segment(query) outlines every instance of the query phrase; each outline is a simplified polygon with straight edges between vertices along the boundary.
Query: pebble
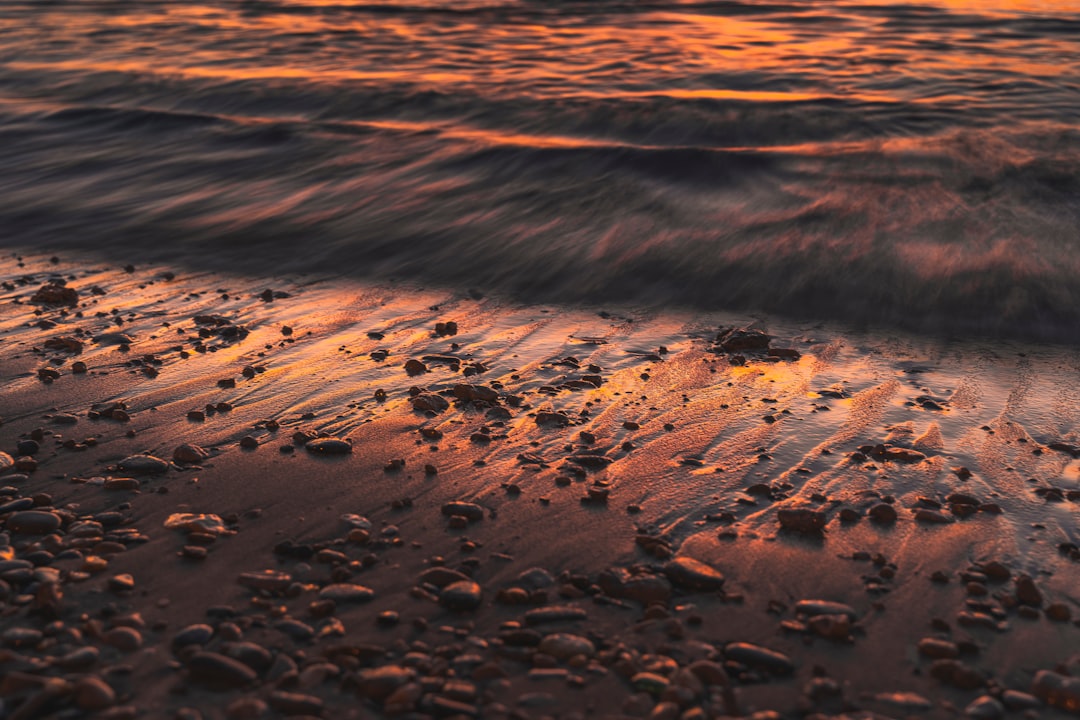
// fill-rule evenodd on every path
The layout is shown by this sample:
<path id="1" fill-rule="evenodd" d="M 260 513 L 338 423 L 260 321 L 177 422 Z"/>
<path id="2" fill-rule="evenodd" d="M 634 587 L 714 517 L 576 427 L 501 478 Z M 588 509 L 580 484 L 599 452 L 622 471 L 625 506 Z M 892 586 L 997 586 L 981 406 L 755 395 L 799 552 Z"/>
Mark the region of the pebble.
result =
<path id="1" fill-rule="evenodd" d="M 76 706 L 83 710 L 92 712 L 106 709 L 114 705 L 116 701 L 116 693 L 105 681 L 96 676 L 86 676 L 76 682 L 74 690 L 74 699 Z"/>
<path id="2" fill-rule="evenodd" d="M 794 664 L 789 657 L 781 653 L 751 643 L 737 642 L 728 644 L 724 648 L 724 654 L 727 659 L 740 663 L 749 667 L 776 675 L 788 675 L 794 671 Z"/>
<path id="3" fill-rule="evenodd" d="M 1080 711 L 1080 678 L 1066 676 L 1050 671 L 1042 670 L 1035 674 L 1032 684 L 1032 694 L 1050 706 L 1060 709 L 1075 712 Z"/>
<path id="4" fill-rule="evenodd" d="M 260 572 L 247 572 L 240 575 L 237 581 L 242 585 L 251 589 L 272 592 L 282 592 L 292 584 L 292 578 L 288 573 L 270 570 Z"/>
<path id="5" fill-rule="evenodd" d="M 881 524 L 893 524 L 897 519 L 898 515 L 896 510 L 892 505 L 885 503 L 882 503 L 872 506 L 868 512 L 871 521 Z"/>
<path id="6" fill-rule="evenodd" d="M 173 453 L 173 458 L 176 462 L 192 464 L 200 463 L 206 460 L 210 457 L 210 453 L 200 446 L 192 444 L 182 444 L 175 449 Z"/>
<path id="7" fill-rule="evenodd" d="M 822 533 L 827 522 L 827 518 L 824 512 L 807 509 L 782 509 L 777 512 L 777 518 L 782 529 L 802 534 L 815 535 Z"/>
<path id="8" fill-rule="evenodd" d="M 484 516 L 484 509 L 479 505 L 472 503 L 460 501 L 453 501 L 443 505 L 441 509 L 442 514 L 448 516 L 459 516 L 464 517 L 471 522 L 476 522 L 482 520 Z"/>
<path id="9" fill-rule="evenodd" d="M 253 683 L 257 678 L 256 672 L 246 665 L 236 660 L 214 652 L 198 652 L 193 655 L 188 662 L 188 669 L 192 680 L 216 688 L 239 688 Z"/>
<path id="10" fill-rule="evenodd" d="M 879 693 L 874 696 L 874 700 L 888 705 L 904 713 L 916 713 L 928 711 L 933 708 L 933 703 L 921 695 L 911 692 L 894 692 L 890 693 Z"/>
<path id="11" fill-rule="evenodd" d="M 964 711 L 965 715 L 976 720 L 995 720 L 1003 716 L 1005 712 L 1005 708 L 999 700 L 989 695 L 984 695 L 977 698 L 967 705 Z"/>
<path id="12" fill-rule="evenodd" d="M 598 583 L 602 590 L 610 597 L 633 600 L 647 606 L 656 603 L 667 603 L 670 599 L 672 592 L 672 585 L 664 576 L 649 574 L 642 574 L 634 575 L 624 568 L 615 567 L 601 573 L 598 578 Z"/>
<path id="13" fill-rule="evenodd" d="M 965 663 L 954 659 L 940 659 L 933 662 L 930 669 L 930 675 L 941 682 L 963 690 L 974 690 L 985 686 L 985 680 L 978 672 Z"/>
<path id="14" fill-rule="evenodd" d="M 61 525 L 61 520 L 60 516 L 52 512 L 36 510 L 28 510 L 15 513 L 8 517 L 6 524 L 8 530 L 15 533 L 33 535 L 47 535 L 57 531 Z"/>
<path id="15" fill-rule="evenodd" d="M 544 637 L 538 647 L 538 651 L 562 661 L 567 660 L 572 657 L 580 655 L 591 658 L 595 653 L 595 645 L 588 639 L 577 635 L 562 633 L 555 633 Z"/>
<path id="16" fill-rule="evenodd" d="M 664 565 L 664 573 L 675 586 L 691 590 L 709 591 L 721 589 L 725 581 L 724 575 L 713 567 L 691 557 L 681 556 L 674 558 Z"/>
<path id="17" fill-rule="evenodd" d="M 224 643 L 221 648 L 222 653 L 231 658 L 239 661 L 256 671 L 262 671 L 270 667 L 274 659 L 270 651 L 256 643 L 241 641 Z"/>
<path id="18" fill-rule="evenodd" d="M 411 404 L 416 411 L 439 413 L 449 408 L 449 402 L 441 396 L 429 393 L 422 393 L 411 399 Z"/>
<path id="19" fill-rule="evenodd" d="M 1040 607 L 1043 603 L 1043 597 L 1041 592 L 1035 584 L 1033 579 L 1027 575 L 1022 575 L 1017 577 L 1015 582 L 1017 599 L 1023 604 L 1033 607 Z"/>
<path id="20" fill-rule="evenodd" d="M 934 659 L 954 659 L 960 656 L 959 650 L 956 644 L 947 640 L 936 638 L 924 638 L 918 642 L 918 651 L 922 656 Z"/>
<path id="21" fill-rule="evenodd" d="M 110 578 L 108 582 L 109 588 L 114 592 L 120 593 L 129 592 L 133 590 L 135 586 L 134 578 L 129 574 L 119 574 Z"/>
<path id="22" fill-rule="evenodd" d="M 414 680 L 416 676 L 415 672 L 411 669 L 396 665 L 386 665 L 381 667 L 359 670 L 356 675 L 355 682 L 358 695 L 363 698 L 379 701 L 384 700 L 397 690 Z"/>
<path id="23" fill-rule="evenodd" d="M 321 589 L 319 593 L 320 598 L 334 601 L 336 603 L 364 603 L 369 602 L 374 598 L 375 594 L 373 590 L 362 585 L 345 583 L 338 583 L 329 585 Z"/>
<path id="24" fill-rule="evenodd" d="M 552 606 L 548 607 L 538 608 L 527 611 L 524 618 L 527 625 L 537 625 L 557 622 L 580 621 L 587 619 L 587 614 L 584 609 L 572 606 Z"/>
<path id="25" fill-rule="evenodd" d="M 174 635 L 171 642 L 171 646 L 175 650 L 190 646 L 204 646 L 213 638 L 214 631 L 211 626 L 204 624 L 196 624 L 185 627 Z"/>
<path id="26" fill-rule="evenodd" d="M 42 632 L 36 629 L 20 627 L 13 627 L 3 632 L 1 637 L 5 646 L 19 648 L 36 646 L 43 638 Z"/>
<path id="27" fill-rule="evenodd" d="M 842 603 L 830 601 L 813 599 L 811 600 L 802 600 L 797 603 L 795 607 L 796 614 L 811 617 L 822 615 L 846 615 L 852 619 L 856 619 L 856 613 L 854 609 L 847 605 Z"/>
<path id="28" fill-rule="evenodd" d="M 165 473 L 169 469 L 170 465 L 167 461 L 150 455 L 134 455 L 121 460 L 117 467 L 125 472 L 136 474 L 141 474 L 152 475 Z"/>
<path id="29" fill-rule="evenodd" d="M 8 453 L 0 451 L 0 475 L 11 472 L 15 467 L 14 459 Z"/>
<path id="30" fill-rule="evenodd" d="M 304 446 L 307 451 L 314 454 L 337 455 L 352 453 L 353 449 L 351 442 L 342 439 L 328 438 L 321 438 L 308 441 Z"/>
<path id="31" fill-rule="evenodd" d="M 315 696 L 282 691 L 273 691 L 269 697 L 269 705 L 276 710 L 286 716 L 321 716 L 325 707 L 322 699 Z"/>
<path id="32" fill-rule="evenodd" d="M 143 639 L 141 633 L 134 628 L 128 627 L 117 627 L 108 631 L 102 636 L 102 640 L 107 644 L 124 652 L 133 652 L 141 648 L 143 644 Z"/>
<path id="33" fill-rule="evenodd" d="M 450 610 L 459 611 L 470 611 L 480 606 L 482 599 L 482 587 L 472 580 L 464 580 L 452 583 L 444 588 L 439 595 L 439 603 Z"/>

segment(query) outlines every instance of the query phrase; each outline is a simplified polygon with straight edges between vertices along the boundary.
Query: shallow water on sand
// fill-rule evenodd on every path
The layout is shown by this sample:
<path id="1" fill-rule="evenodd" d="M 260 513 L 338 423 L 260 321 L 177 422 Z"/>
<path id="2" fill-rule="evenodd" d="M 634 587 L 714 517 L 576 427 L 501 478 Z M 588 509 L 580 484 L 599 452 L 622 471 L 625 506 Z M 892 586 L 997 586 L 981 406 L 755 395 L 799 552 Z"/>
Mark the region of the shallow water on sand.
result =
<path id="1" fill-rule="evenodd" d="M 733 309 L 758 308 L 807 317 L 899 323 L 926 329 L 999 332 L 1073 340 L 1080 306 L 1080 131 L 1080 6 L 1071 0 L 859 2 L 326 2 L 15 2 L 0 7 L 0 242 L 10 247 L 68 246 L 263 273 L 284 267 L 384 277 L 393 274 L 558 300 L 615 299 Z"/>

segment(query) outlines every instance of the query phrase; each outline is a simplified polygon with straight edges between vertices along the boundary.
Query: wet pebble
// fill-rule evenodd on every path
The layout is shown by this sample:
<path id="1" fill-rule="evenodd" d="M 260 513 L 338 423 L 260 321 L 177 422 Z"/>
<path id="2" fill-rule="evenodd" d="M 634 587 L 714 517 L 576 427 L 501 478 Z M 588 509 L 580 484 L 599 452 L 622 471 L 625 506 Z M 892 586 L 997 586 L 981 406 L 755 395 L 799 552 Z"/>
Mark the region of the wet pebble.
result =
<path id="1" fill-rule="evenodd" d="M 456 581 L 448 585 L 439 593 L 439 603 L 450 610 L 459 611 L 470 611 L 480 606 L 482 599 L 482 587 L 472 580 Z"/>
<path id="2" fill-rule="evenodd" d="M 61 527 L 61 517 L 53 512 L 34 510 L 28 510 L 15 513 L 8 517 L 6 524 L 8 530 L 15 533 L 33 535 L 47 535 L 56 531 Z"/>
<path id="3" fill-rule="evenodd" d="M 314 454 L 337 455 L 352 453 L 353 449 L 352 444 L 346 440 L 331 438 L 321 438 L 308 441 L 304 446 L 307 451 Z"/>
<path id="4" fill-rule="evenodd" d="M 321 599 L 331 600 L 336 603 L 364 603 L 369 602 L 374 598 L 375 594 L 373 590 L 362 585 L 345 583 L 339 583 L 326 586 L 320 590 L 319 595 Z"/>
<path id="5" fill-rule="evenodd" d="M 751 643 L 737 642 L 728 644 L 724 648 L 724 654 L 726 658 L 751 668 L 767 672 L 776 675 L 788 675 L 794 671 L 794 664 L 789 657 L 781 653 Z"/>
<path id="6" fill-rule="evenodd" d="M 282 572 L 270 570 L 259 572 L 250 572 L 242 573 L 237 580 L 240 584 L 251 589 L 272 592 L 278 592 L 283 591 L 291 585 L 292 579 L 289 574 Z"/>
<path id="7" fill-rule="evenodd" d="M 152 475 L 165 473 L 170 467 L 169 463 L 162 459 L 149 455 L 134 455 L 121 460 L 118 466 L 120 470 L 135 474 L 141 474 Z"/>
<path id="8" fill-rule="evenodd" d="M 664 565 L 664 573 L 675 586 L 691 590 L 708 591 L 721 589 L 725 581 L 724 575 L 718 570 L 713 567 L 693 558 L 684 556 L 677 556 Z"/>
<path id="9" fill-rule="evenodd" d="M 173 453 L 173 459 L 177 462 L 191 464 L 196 464 L 207 460 L 210 456 L 209 452 L 197 445 L 191 444 L 182 444 L 175 449 Z"/>
<path id="10" fill-rule="evenodd" d="M 559 660 L 564 661 L 572 657 L 580 655 L 591 658 L 595 652 L 595 645 L 588 639 L 577 635 L 562 633 L 555 633 L 544 637 L 538 647 L 538 651 Z"/>
<path id="11" fill-rule="evenodd" d="M 171 642 L 171 646 L 175 650 L 191 646 L 204 646 L 213 638 L 214 631 L 212 627 L 205 624 L 196 624 L 185 627 L 174 635 Z"/>
<path id="12" fill-rule="evenodd" d="M 465 518 L 470 522 L 476 522 L 482 520 L 484 516 L 484 509 L 479 505 L 472 503 L 460 501 L 453 501 L 443 505 L 441 509 L 442 514 L 448 516 L 460 516 Z"/>
<path id="13" fill-rule="evenodd" d="M 984 695 L 977 698 L 967 705 L 964 711 L 966 716 L 975 720 L 996 720 L 1004 715 L 1006 709 L 999 700 L 989 695 Z"/>
<path id="14" fill-rule="evenodd" d="M 1040 700 L 1053 707 L 1074 712 L 1080 711 L 1080 678 L 1069 677 L 1052 671 L 1043 670 L 1036 673 L 1032 683 L 1032 694 Z"/>
<path id="15" fill-rule="evenodd" d="M 86 676 L 77 681 L 74 688 L 74 700 L 77 707 L 86 711 L 99 711 L 113 706 L 116 701 L 116 693 L 104 680 L 96 676 Z"/>
<path id="16" fill-rule="evenodd" d="M 238 661 L 215 652 L 200 652 L 193 655 L 188 662 L 188 669 L 192 680 L 216 688 L 239 688 L 253 683 L 257 677 L 256 673 L 249 667 Z"/>
<path id="17" fill-rule="evenodd" d="M 827 522 L 827 518 L 824 512 L 808 509 L 782 509 L 777 512 L 777 518 L 782 529 L 792 532 L 810 535 L 820 534 L 824 529 Z"/>

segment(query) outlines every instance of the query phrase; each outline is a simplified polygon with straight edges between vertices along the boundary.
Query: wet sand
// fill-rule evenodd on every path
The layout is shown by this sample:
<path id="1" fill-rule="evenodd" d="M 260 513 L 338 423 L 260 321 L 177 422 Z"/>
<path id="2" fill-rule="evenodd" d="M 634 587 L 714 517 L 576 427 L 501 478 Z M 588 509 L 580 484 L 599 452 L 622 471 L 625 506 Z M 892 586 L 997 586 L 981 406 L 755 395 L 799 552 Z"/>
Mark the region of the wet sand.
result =
<path id="1" fill-rule="evenodd" d="M 1080 493 L 1080 358 L 1074 348 L 939 340 L 743 316 L 515 305 L 483 294 L 311 278 L 250 278 L 143 265 L 125 268 L 68 256 L 5 256 L 0 266 L 0 484 L 1 696 L 6 717 L 279 717 L 709 717 L 871 713 L 888 717 L 1063 716 L 1080 711 L 1080 532 L 1076 523 Z"/>

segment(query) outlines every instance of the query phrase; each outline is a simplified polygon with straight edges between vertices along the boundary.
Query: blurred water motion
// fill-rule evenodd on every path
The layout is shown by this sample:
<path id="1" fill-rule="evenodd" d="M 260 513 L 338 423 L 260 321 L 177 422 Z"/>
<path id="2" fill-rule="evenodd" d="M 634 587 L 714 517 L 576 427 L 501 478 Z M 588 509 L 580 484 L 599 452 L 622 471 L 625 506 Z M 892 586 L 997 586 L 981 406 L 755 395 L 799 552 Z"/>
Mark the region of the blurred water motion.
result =
<path id="1" fill-rule="evenodd" d="M 987 331 L 1075 340 L 1080 310 L 1080 9 L 1073 0 L 856 2 L 534 2 L 94 2 L 5 2 L 0 9 L 0 242 L 9 247 L 73 247 L 253 272 L 319 270 L 385 278 L 389 275 L 502 289 L 522 297 L 565 301 L 613 299 L 770 310 L 808 317 L 899 323 L 931 330 Z"/>

